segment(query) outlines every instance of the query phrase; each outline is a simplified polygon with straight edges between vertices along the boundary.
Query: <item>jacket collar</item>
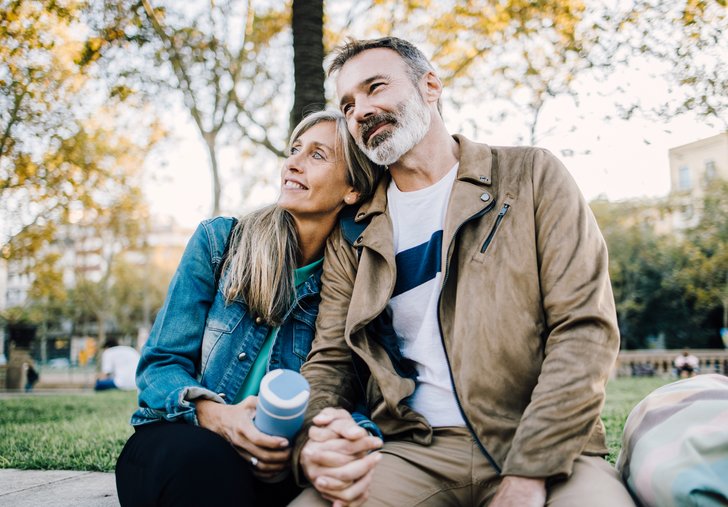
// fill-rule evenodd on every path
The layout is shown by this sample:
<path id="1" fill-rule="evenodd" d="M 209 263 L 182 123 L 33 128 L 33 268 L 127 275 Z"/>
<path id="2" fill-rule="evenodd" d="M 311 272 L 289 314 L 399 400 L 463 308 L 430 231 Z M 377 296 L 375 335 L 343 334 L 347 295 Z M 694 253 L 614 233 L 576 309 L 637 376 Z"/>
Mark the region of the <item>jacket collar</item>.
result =
<path id="1" fill-rule="evenodd" d="M 460 144 L 460 157 L 457 177 L 450 203 L 445 233 L 447 238 L 461 222 L 481 209 L 488 206 L 496 197 L 489 188 L 493 183 L 493 173 L 494 159 L 489 145 L 473 142 L 461 135 L 457 134 L 452 137 Z M 341 223 L 344 236 L 349 244 L 354 245 L 374 216 L 385 213 L 387 205 L 387 189 L 391 180 L 391 175 L 387 170 L 380 180 L 372 197 L 357 209 L 351 207 L 342 212 Z"/>
<path id="2" fill-rule="evenodd" d="M 494 160 L 493 162 L 492 151 L 489 146 L 485 144 L 472 142 L 460 134 L 457 134 L 452 137 L 460 144 L 460 164 L 457 177 L 458 181 L 468 181 L 480 185 L 488 186 L 492 185 L 493 178 L 492 173 Z"/>

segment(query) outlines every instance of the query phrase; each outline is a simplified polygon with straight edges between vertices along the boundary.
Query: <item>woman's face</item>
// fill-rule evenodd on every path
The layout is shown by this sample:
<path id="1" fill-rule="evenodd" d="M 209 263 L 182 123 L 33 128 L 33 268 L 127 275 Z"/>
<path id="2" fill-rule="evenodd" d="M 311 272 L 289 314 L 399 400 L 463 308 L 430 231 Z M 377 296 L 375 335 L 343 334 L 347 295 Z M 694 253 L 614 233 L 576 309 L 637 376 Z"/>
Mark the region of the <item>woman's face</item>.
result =
<path id="1" fill-rule="evenodd" d="M 304 132 L 292 143 L 290 151 L 282 169 L 281 190 L 278 205 L 298 218 L 323 218 L 337 214 L 344 205 L 356 202 L 358 195 L 347 181 L 345 159 L 335 157 L 335 146 L 337 142 L 336 127 L 334 121 L 325 121 L 315 125 Z"/>

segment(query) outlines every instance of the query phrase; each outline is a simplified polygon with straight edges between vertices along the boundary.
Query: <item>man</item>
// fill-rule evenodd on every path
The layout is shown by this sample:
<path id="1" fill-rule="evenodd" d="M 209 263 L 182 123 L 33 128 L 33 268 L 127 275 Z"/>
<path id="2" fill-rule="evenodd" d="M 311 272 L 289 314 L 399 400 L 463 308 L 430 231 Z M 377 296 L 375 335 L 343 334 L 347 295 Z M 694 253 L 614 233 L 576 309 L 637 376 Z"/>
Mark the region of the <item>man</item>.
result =
<path id="1" fill-rule="evenodd" d="M 94 389 L 98 391 L 111 389 L 130 390 L 136 389 L 135 376 L 136 370 L 140 357 L 139 352 L 134 348 L 127 346 L 120 346 L 116 340 L 112 339 L 108 339 L 103 346 L 103 351 L 101 359 L 101 374 L 95 384 Z"/>
<path id="2" fill-rule="evenodd" d="M 335 73 L 337 93 L 351 134 L 370 159 L 390 169 L 371 200 L 342 225 L 342 236 L 330 239 L 326 253 L 316 341 L 302 371 L 313 389 L 306 421 L 313 426 L 298 439 L 293 467 L 315 486 L 299 496 L 298 505 L 321 503 L 321 497 L 341 505 L 389 505 L 491 505 L 495 506 L 634 505 L 614 471 L 601 457 L 607 453 L 600 413 L 604 400 L 604 385 L 620 347 L 605 244 L 587 204 L 563 165 L 548 152 L 533 148 L 494 148 L 449 135 L 438 109 L 442 85 L 423 53 L 406 41 L 391 37 L 368 41 L 353 41 L 337 51 L 328 73 Z M 381 453 L 366 454 L 380 443 L 355 426 L 347 412 L 358 390 L 364 393 L 371 417 L 385 436 Z"/>

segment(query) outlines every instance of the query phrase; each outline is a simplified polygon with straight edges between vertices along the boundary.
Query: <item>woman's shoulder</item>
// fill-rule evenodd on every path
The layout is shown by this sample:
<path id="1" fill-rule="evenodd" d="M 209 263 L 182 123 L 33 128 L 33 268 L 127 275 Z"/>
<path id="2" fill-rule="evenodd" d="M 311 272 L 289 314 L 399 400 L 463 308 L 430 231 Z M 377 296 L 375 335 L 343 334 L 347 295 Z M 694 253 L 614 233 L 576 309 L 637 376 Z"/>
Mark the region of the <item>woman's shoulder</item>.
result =
<path id="1" fill-rule="evenodd" d="M 198 227 L 198 231 L 203 231 L 210 237 L 222 237 L 227 238 L 235 224 L 237 223 L 237 219 L 233 217 L 223 216 L 218 216 L 201 221 Z"/>
<path id="2" fill-rule="evenodd" d="M 200 226 L 208 230 L 215 231 L 225 231 L 229 232 L 233 226 L 237 222 L 237 218 L 233 217 L 225 216 L 218 216 L 203 220 L 200 224 Z"/>
<path id="3" fill-rule="evenodd" d="M 218 216 L 200 222 L 189 244 L 208 248 L 213 255 L 220 255 L 226 244 L 233 228 L 238 219 L 232 217 Z"/>

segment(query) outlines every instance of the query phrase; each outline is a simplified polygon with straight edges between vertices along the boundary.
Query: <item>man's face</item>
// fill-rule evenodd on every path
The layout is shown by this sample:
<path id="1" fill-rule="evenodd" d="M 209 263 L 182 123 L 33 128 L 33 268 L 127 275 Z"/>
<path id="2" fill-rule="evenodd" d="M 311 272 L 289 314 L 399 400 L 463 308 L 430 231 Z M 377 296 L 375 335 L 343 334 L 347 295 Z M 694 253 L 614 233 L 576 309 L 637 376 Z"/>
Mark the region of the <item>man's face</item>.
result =
<path id="1" fill-rule="evenodd" d="M 346 62 L 337 75 L 337 91 L 340 98 L 340 106 L 347 119 L 348 129 L 359 147 L 371 160 L 380 165 L 393 164 L 420 142 L 429 130 L 431 118 L 431 113 L 419 90 L 412 82 L 405 63 L 396 52 L 382 47 L 365 51 Z"/>

